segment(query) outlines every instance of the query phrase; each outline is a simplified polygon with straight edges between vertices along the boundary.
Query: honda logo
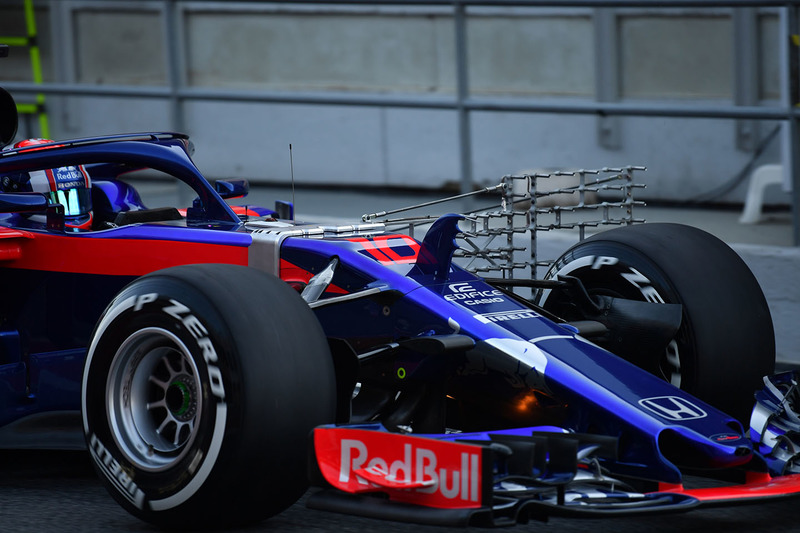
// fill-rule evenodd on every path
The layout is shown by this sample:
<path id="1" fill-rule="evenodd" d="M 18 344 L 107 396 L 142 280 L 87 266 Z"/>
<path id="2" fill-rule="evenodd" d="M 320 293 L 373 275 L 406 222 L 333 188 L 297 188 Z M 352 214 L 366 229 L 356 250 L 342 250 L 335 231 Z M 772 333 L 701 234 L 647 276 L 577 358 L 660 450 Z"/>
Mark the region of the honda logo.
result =
<path id="1" fill-rule="evenodd" d="M 708 415 L 704 410 L 684 398 L 675 396 L 660 396 L 638 400 L 640 405 L 650 411 L 663 418 L 674 421 L 684 421 L 704 418 Z"/>

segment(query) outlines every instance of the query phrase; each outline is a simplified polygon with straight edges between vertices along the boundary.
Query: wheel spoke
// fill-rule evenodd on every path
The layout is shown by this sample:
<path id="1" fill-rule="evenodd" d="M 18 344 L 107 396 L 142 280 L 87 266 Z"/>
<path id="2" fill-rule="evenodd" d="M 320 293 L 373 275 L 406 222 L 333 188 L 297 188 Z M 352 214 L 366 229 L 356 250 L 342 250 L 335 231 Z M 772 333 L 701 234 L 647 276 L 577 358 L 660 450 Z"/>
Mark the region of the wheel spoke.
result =
<path id="1" fill-rule="evenodd" d="M 173 443 L 176 447 L 180 445 L 184 439 L 182 437 L 183 429 L 188 428 L 190 434 L 193 427 L 193 422 L 185 422 L 183 423 L 177 423 L 177 427 L 173 441 Z"/>
<path id="2" fill-rule="evenodd" d="M 169 355 L 163 356 L 161 361 L 168 372 L 170 380 L 180 373 L 181 369 L 177 369 L 173 368 Z M 180 357 L 180 361 L 183 362 L 183 357 Z"/>
<path id="3" fill-rule="evenodd" d="M 150 383 L 151 383 L 157 386 L 157 387 L 165 390 L 167 388 L 168 384 L 169 383 L 160 380 L 154 376 L 150 375 L 148 379 Z"/>
<path id="4" fill-rule="evenodd" d="M 166 401 L 165 399 L 161 399 L 161 400 L 155 402 L 151 402 L 147 403 L 147 409 L 150 410 L 161 408 L 167 409 Z"/>
<path id="5" fill-rule="evenodd" d="M 166 417 L 155 431 L 159 434 L 163 434 L 163 430 L 171 423 L 176 423 L 174 419 L 170 417 Z"/>

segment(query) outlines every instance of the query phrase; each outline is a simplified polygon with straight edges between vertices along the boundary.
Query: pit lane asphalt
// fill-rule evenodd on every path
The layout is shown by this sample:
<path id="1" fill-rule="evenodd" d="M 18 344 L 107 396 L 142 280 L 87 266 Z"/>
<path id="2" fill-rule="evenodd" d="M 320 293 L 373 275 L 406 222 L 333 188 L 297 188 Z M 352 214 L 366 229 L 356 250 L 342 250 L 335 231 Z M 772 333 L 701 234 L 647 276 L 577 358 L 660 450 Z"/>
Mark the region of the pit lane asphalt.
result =
<path id="1" fill-rule="evenodd" d="M 87 452 L 19 451 L 4 451 L 0 452 L 0 530 L 18 533 L 29 532 L 153 532 L 157 529 L 127 514 L 105 491 L 91 466 Z M 742 531 L 755 532 L 800 531 L 797 509 L 800 499 L 790 498 L 784 500 L 745 506 L 696 509 L 684 514 L 642 516 L 633 518 L 581 519 L 552 518 L 548 523 L 536 522 L 496 530 L 512 533 L 537 531 L 565 533 L 604 532 L 675 532 Z M 246 532 L 356 532 L 379 531 L 383 533 L 444 533 L 488 531 L 475 528 L 450 528 L 388 522 L 305 509 L 305 497 L 282 514 L 247 528 L 227 530 Z"/>

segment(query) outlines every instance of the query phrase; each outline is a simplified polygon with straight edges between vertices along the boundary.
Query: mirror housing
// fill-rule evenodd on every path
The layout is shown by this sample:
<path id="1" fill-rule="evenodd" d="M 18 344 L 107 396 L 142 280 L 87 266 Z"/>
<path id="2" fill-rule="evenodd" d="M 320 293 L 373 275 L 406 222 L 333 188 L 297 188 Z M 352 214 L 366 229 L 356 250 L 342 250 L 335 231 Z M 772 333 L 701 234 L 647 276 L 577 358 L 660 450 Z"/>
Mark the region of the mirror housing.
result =
<path id="1" fill-rule="evenodd" d="M 46 210 L 49 204 L 47 197 L 41 193 L 21 192 L 14 192 L 12 193 L 0 193 L 0 213 L 14 213 L 37 212 L 41 212 Z"/>
<path id="2" fill-rule="evenodd" d="M 48 231 L 57 232 L 61 232 L 65 231 L 65 222 L 64 207 L 60 204 L 50 203 L 48 199 L 44 194 L 34 192 L 0 193 L 0 213 L 39 213 L 44 212 L 46 215 L 46 226 Z"/>
<path id="3" fill-rule="evenodd" d="M 249 182 L 245 179 L 227 179 L 223 180 L 217 180 L 214 184 L 216 192 L 224 199 L 241 198 L 246 196 L 249 191 Z"/>

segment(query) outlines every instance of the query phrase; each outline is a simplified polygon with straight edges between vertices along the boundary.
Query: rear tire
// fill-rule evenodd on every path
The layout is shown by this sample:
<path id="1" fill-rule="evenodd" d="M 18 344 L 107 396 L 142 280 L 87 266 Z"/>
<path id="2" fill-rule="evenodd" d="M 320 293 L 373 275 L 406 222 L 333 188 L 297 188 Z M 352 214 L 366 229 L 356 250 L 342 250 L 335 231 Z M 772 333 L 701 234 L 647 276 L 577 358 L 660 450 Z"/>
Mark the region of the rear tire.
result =
<path id="1" fill-rule="evenodd" d="M 754 392 L 762 386 L 762 377 L 774 371 L 775 344 L 772 320 L 766 300 L 756 279 L 741 258 L 721 240 L 699 229 L 677 224 L 644 224 L 602 232 L 572 247 L 555 262 L 546 275 L 545 279 L 556 279 L 560 274 L 579 277 L 590 293 L 657 302 L 683 304 L 682 325 L 660 363 L 661 377 L 688 392 L 745 422 L 749 419 Z M 536 302 L 558 315 L 569 314 L 569 309 L 557 291 L 541 291 Z"/>
<path id="2" fill-rule="evenodd" d="M 85 434 L 93 461 L 112 496 L 134 515 L 161 527 L 188 529 L 235 526 L 256 522 L 278 513 L 294 503 L 307 489 L 306 456 L 308 434 L 314 426 L 335 420 L 335 382 L 328 344 L 315 315 L 297 293 L 277 278 L 246 267 L 234 265 L 186 265 L 152 273 L 129 284 L 109 306 L 96 327 L 85 364 L 82 397 Z"/>

